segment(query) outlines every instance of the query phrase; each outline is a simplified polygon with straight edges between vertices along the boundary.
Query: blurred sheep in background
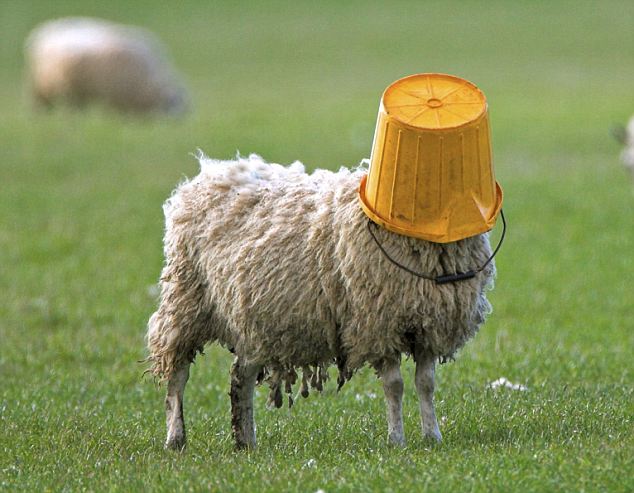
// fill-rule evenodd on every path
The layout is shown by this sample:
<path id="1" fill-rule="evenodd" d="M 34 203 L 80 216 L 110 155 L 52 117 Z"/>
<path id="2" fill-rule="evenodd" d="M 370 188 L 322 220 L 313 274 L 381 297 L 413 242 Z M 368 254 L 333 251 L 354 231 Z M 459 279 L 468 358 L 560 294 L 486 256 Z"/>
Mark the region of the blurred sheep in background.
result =
<path id="1" fill-rule="evenodd" d="M 620 143 L 624 145 L 624 148 L 621 154 L 621 159 L 624 165 L 629 171 L 634 180 L 634 116 L 630 118 L 627 126 L 614 129 L 614 135 Z"/>
<path id="2" fill-rule="evenodd" d="M 183 113 L 187 108 L 187 94 L 181 79 L 166 59 L 162 46 L 153 34 L 142 28 L 117 24 L 94 18 L 65 18 L 46 22 L 36 27 L 28 36 L 25 46 L 32 96 L 37 107 L 51 107 L 60 103 L 80 108 L 95 101 L 125 113 L 163 112 L 170 114 Z"/>

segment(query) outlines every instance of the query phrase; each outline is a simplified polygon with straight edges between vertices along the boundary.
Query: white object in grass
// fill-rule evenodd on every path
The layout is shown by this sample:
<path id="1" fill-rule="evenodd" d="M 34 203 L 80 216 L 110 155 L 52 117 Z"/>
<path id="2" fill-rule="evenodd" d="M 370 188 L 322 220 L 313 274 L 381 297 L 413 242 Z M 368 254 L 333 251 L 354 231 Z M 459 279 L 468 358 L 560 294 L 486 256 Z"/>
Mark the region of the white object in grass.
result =
<path id="1" fill-rule="evenodd" d="M 512 390 L 525 391 L 529 389 L 525 385 L 514 383 L 510 381 L 504 377 L 500 377 L 500 378 L 490 383 L 489 388 L 496 389 L 500 387 L 508 388 Z"/>

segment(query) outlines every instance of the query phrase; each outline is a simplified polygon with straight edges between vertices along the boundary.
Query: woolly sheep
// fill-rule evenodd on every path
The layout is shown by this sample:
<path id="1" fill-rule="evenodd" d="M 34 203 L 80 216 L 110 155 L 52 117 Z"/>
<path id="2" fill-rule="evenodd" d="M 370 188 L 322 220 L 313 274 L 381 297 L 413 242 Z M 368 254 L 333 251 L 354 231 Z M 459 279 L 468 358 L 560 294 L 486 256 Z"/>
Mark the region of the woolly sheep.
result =
<path id="1" fill-rule="evenodd" d="M 147 337 L 152 374 L 167 381 L 167 448 L 180 449 L 186 444 L 182 398 L 191 363 L 207 343 L 217 342 L 235 354 L 231 375 L 232 430 L 237 448 L 250 448 L 256 445 L 253 402 L 255 383 L 267 382 L 271 389 L 270 402 L 282 406 L 282 384 L 290 397 L 298 369 L 302 369 L 301 395 L 307 397 L 309 384 L 320 391 L 332 363 L 338 366 L 340 386 L 367 362 L 382 380 L 387 403 L 388 439 L 395 444 L 405 444 L 402 417 L 403 381 L 400 372 L 401 354 L 413 355 L 416 364 L 415 383 L 419 398 L 423 436 L 441 441 L 433 403 L 435 361 L 449 358 L 474 335 L 491 309 L 484 292 L 491 287 L 496 269 L 491 261 L 475 278 L 457 283 L 441 284 L 418 278 L 396 267 L 381 253 L 368 231 L 369 223 L 359 204 L 357 192 L 364 169 L 318 170 L 308 175 L 299 161 L 287 167 L 266 163 L 257 154 L 231 161 L 217 161 L 200 156 L 200 175 L 180 185 L 164 205 L 166 228 L 164 243 L 165 264 L 160 279 L 161 295 L 158 309 L 149 320 Z M 487 233 L 442 245 L 395 234 L 377 226 L 375 236 L 397 261 L 432 275 L 465 271 L 484 264 L 491 254 Z"/>
<path id="2" fill-rule="evenodd" d="M 25 44 L 25 49 L 32 96 L 37 105 L 47 107 L 62 103 L 81 108 L 91 102 L 99 102 L 123 112 L 141 112 L 160 111 L 171 113 L 180 113 L 186 109 L 186 94 L 181 82 L 165 59 L 159 42 L 150 32 L 137 27 L 121 25 L 98 19 L 88 18 L 64 18 L 43 23 L 32 31 Z"/>
<path id="3" fill-rule="evenodd" d="M 625 146 L 621 154 L 621 159 L 624 165 L 629 170 L 634 180 L 634 116 L 629 121 L 626 127 L 620 127 L 617 131 L 617 139 Z"/>

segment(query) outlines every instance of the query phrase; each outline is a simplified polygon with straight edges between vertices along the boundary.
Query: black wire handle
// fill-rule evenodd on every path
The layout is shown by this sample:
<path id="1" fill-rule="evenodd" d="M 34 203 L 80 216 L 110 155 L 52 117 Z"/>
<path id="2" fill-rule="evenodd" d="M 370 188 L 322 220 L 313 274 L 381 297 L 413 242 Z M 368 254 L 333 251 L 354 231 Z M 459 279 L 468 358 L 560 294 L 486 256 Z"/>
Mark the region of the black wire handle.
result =
<path id="1" fill-rule="evenodd" d="M 371 225 L 379 226 L 369 219 L 367 224 L 368 230 L 376 244 L 389 261 L 400 268 L 413 275 L 420 278 L 434 281 L 438 284 L 443 284 L 461 281 L 473 278 L 478 273 L 484 270 L 493 259 L 500 249 L 504 239 L 507 227 L 505 218 L 502 208 L 500 214 L 503 225 L 502 233 L 497 246 L 491 255 L 482 266 L 474 270 L 470 270 L 466 272 L 459 272 L 451 274 L 445 274 L 435 277 L 417 272 L 402 264 L 392 258 L 380 243 L 373 231 Z"/>

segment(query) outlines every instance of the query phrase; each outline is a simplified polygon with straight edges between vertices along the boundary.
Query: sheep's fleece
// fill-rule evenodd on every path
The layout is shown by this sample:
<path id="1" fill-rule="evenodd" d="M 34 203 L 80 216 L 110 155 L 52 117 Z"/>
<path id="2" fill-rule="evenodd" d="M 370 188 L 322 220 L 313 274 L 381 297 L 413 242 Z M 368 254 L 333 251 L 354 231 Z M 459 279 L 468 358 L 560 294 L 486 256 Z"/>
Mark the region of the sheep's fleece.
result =
<path id="1" fill-rule="evenodd" d="M 299 161 L 287 167 L 264 162 L 259 156 L 239 157 L 234 161 L 214 161 L 201 155 L 201 174 L 181 184 L 165 204 L 166 227 L 164 249 L 166 261 L 160 280 L 160 305 L 149 321 L 148 338 L 152 374 L 168 379 L 176 369 L 191 362 L 207 343 L 217 341 L 249 364 L 264 366 L 268 375 L 277 374 L 294 384 L 296 368 L 322 370 L 332 363 L 338 364 L 341 384 L 367 362 L 379 372 L 384 365 L 398 362 L 402 353 L 411 354 L 415 344 L 433 358 L 450 358 L 477 330 L 491 309 L 484 292 L 492 286 L 495 270 L 493 261 L 472 280 L 440 285 L 413 276 L 387 261 L 367 231 L 368 221 L 359 204 L 357 192 L 364 169 L 318 170 L 308 175 Z M 476 268 L 484 264 L 491 253 L 487 233 L 444 245 L 399 235 L 378 227 L 376 233 L 386 250 L 400 263 L 433 276 Z"/>
<path id="2" fill-rule="evenodd" d="M 302 369 L 301 395 L 308 396 L 308 384 L 321 391 L 330 363 L 338 365 L 340 386 L 366 363 L 374 367 L 384 382 L 389 411 L 389 437 L 395 443 L 404 444 L 401 413 L 402 381 L 398 367 L 402 353 L 415 355 L 417 366 L 417 382 L 425 435 L 441 440 L 432 404 L 434 360 L 450 357 L 474 334 L 491 309 L 484 292 L 492 285 L 495 269 L 492 261 L 471 280 L 441 285 L 414 276 L 391 263 L 377 247 L 368 230 L 368 220 L 360 207 L 357 192 L 364 169 L 331 171 L 318 170 L 309 175 L 298 161 L 287 167 L 265 162 L 257 154 L 231 161 L 216 161 L 201 156 L 201 174 L 179 186 L 164 206 L 166 225 L 164 248 L 166 261 L 160 280 L 161 292 L 159 309 L 151 316 L 147 334 L 152 374 L 167 381 L 168 447 L 179 449 L 185 445 L 182 399 L 190 364 L 207 343 L 218 342 L 236 354 L 231 383 L 233 429 L 238 447 L 255 445 L 252 399 L 255 372 L 271 386 L 270 402 L 282 406 L 281 384 L 290 396 L 297 377 L 296 369 Z M 444 245 L 403 236 L 376 227 L 377 238 L 396 261 L 433 276 L 467 271 L 484 265 L 491 254 L 487 233 Z"/>

